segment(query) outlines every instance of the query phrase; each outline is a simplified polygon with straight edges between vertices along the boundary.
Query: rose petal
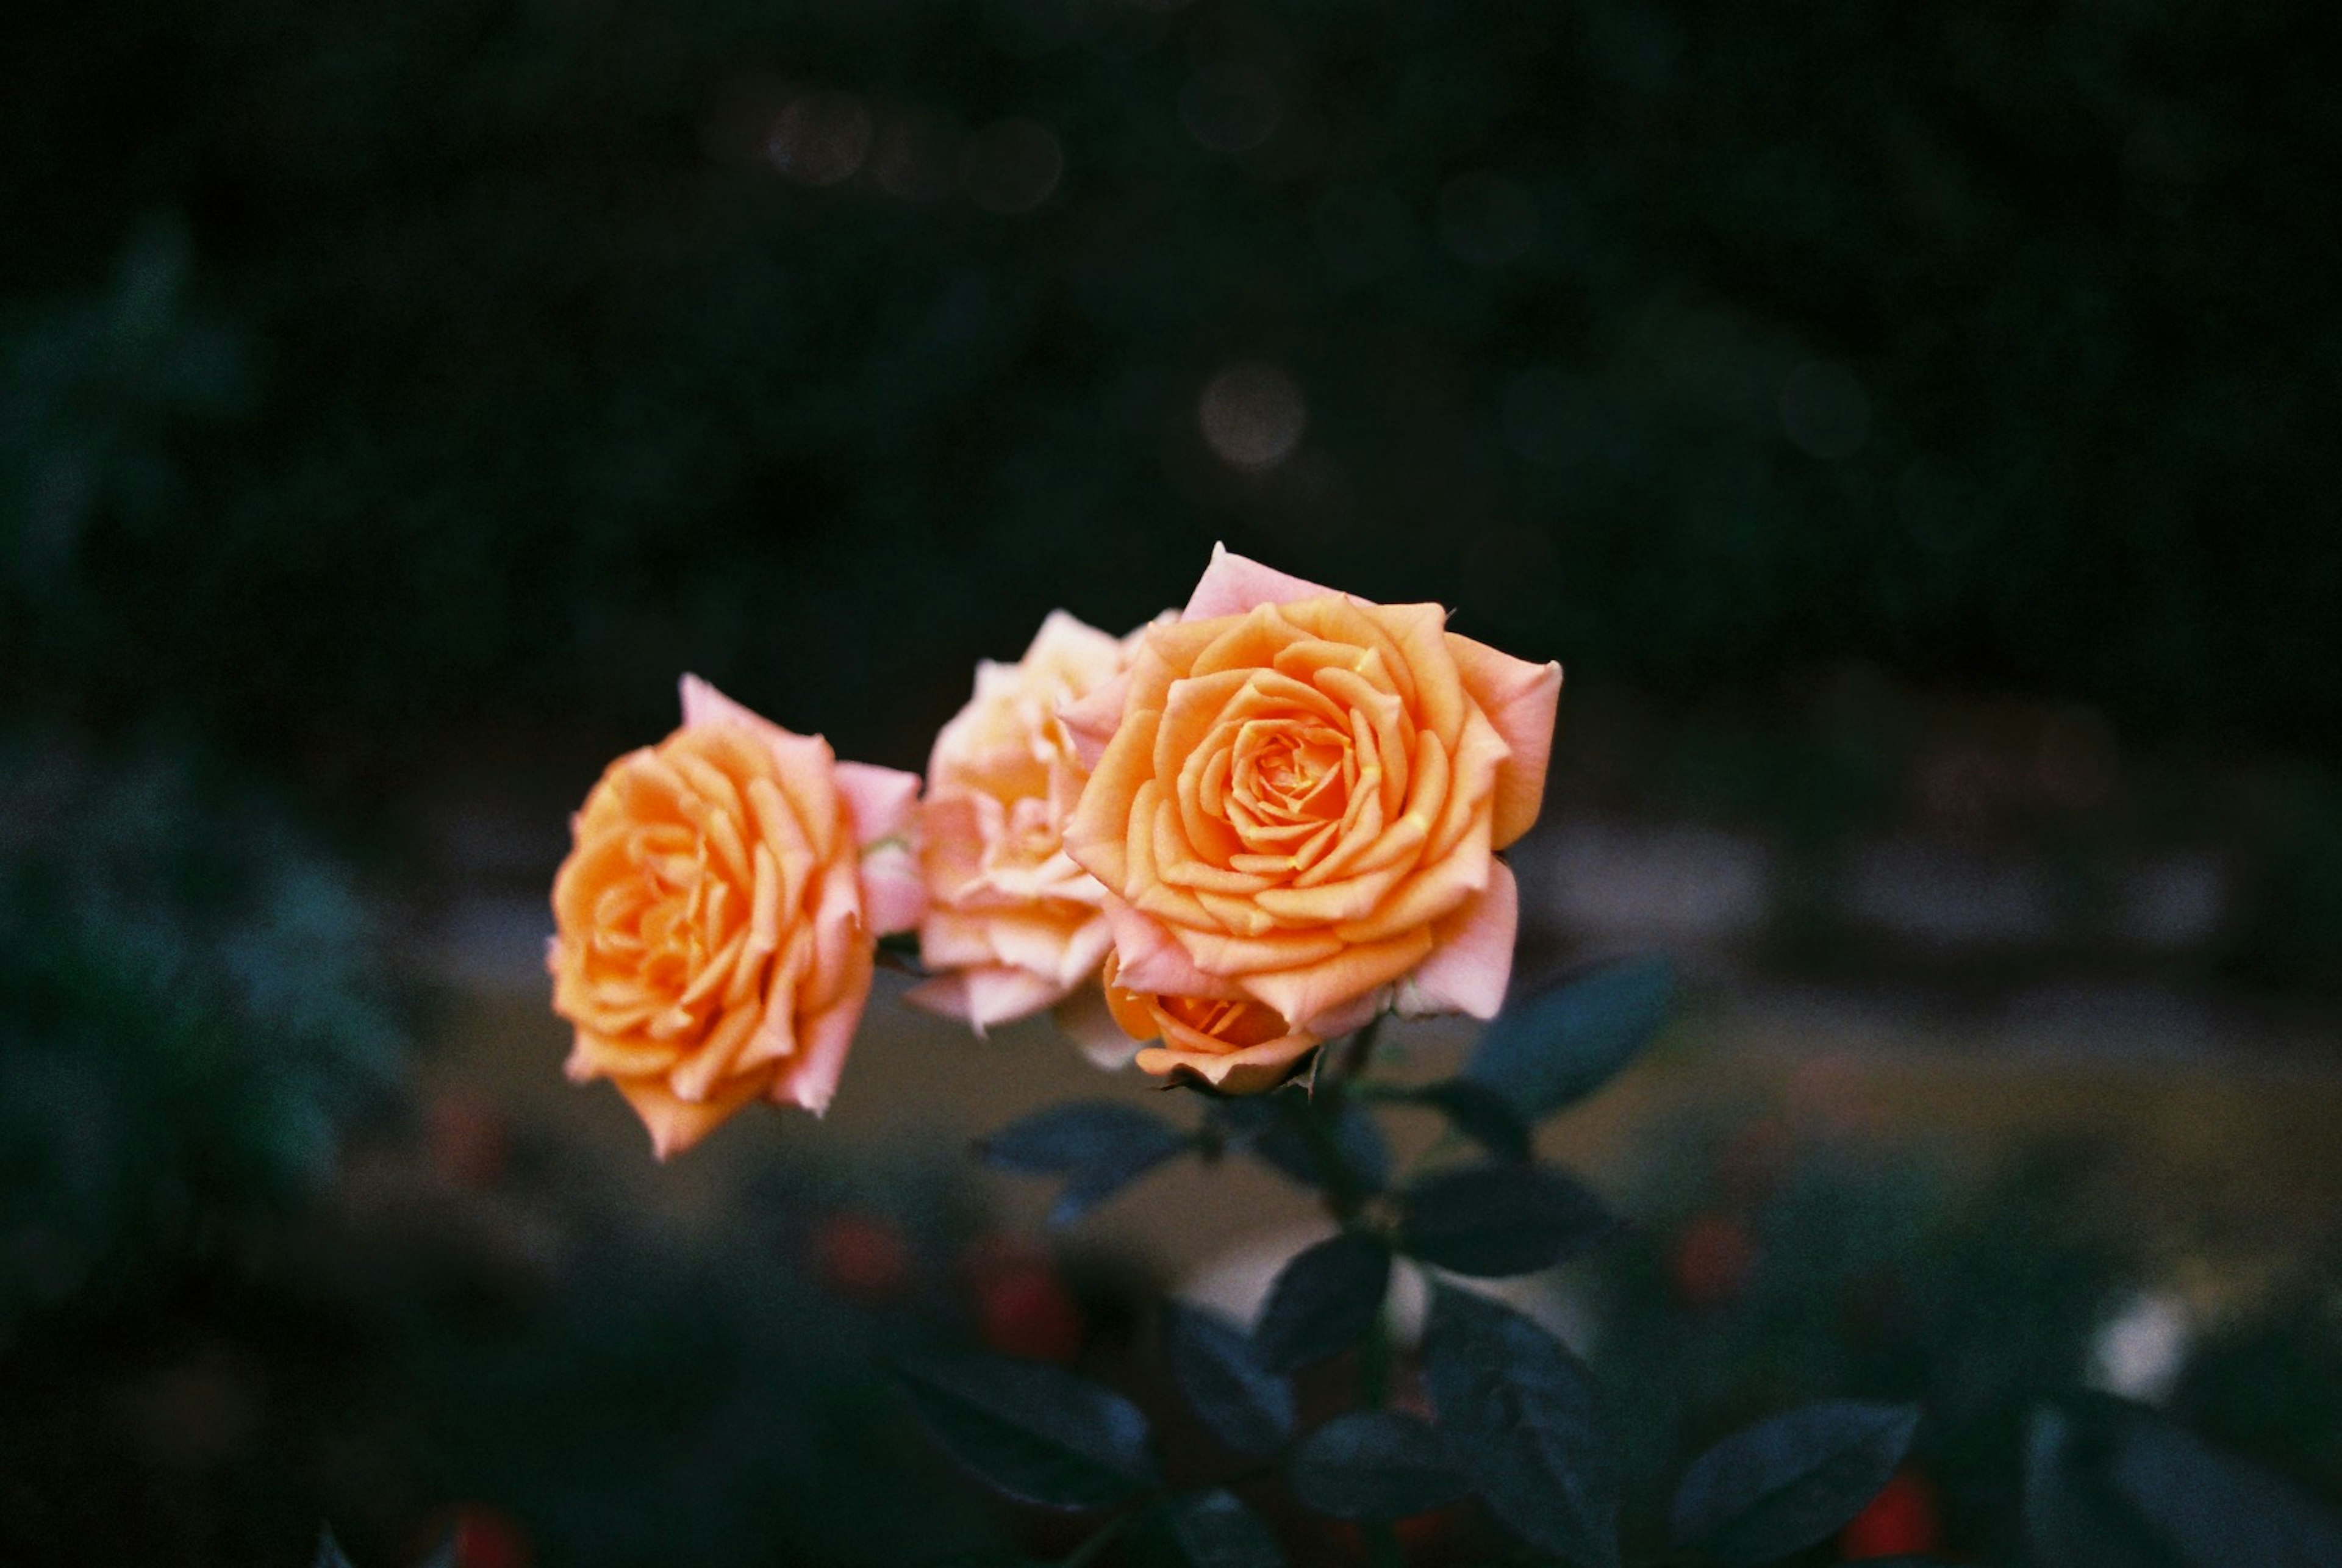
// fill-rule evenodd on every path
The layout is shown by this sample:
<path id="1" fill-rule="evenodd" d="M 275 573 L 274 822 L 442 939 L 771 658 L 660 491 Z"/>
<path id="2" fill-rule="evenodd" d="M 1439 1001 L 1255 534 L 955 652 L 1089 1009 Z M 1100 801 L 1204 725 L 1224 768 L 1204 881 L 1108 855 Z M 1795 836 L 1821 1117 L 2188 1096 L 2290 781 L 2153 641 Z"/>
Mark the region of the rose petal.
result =
<path id="1" fill-rule="evenodd" d="M 1479 1019 L 1492 1018 L 1502 1005 L 1512 964 L 1518 914 L 1517 884 L 1503 861 L 1494 861 L 1487 888 L 1435 929 L 1435 950 L 1400 986 L 1401 1009 L 1410 1015 L 1460 1012 Z"/>
<path id="2" fill-rule="evenodd" d="M 1126 989 L 1163 994 L 1234 1000 L 1246 994 L 1236 984 L 1197 969 L 1167 926 L 1118 899 L 1109 897 L 1105 910 L 1113 930 L 1118 973 L 1116 984 Z"/>
<path id="3" fill-rule="evenodd" d="M 776 1076 L 769 1097 L 776 1104 L 794 1103 L 819 1115 L 826 1114 L 871 989 L 875 971 L 866 948 L 857 954 L 860 961 L 847 975 L 840 995 L 826 1009 L 799 1022 L 800 1049 L 791 1066 Z"/>
<path id="4" fill-rule="evenodd" d="M 871 934 L 879 936 L 912 930 L 919 925 L 926 910 L 927 890 L 917 861 L 906 844 L 889 844 L 863 856 L 861 869 L 865 923 Z"/>
<path id="5" fill-rule="evenodd" d="M 1319 1045 L 1316 1037 L 1296 1034 L 1231 1053 L 1213 1054 L 1154 1045 L 1138 1051 L 1135 1060 L 1140 1069 L 1153 1075 L 1166 1076 L 1181 1069 L 1191 1070 L 1219 1089 L 1229 1094 L 1256 1094 L 1272 1088 L 1290 1076 L 1296 1065 Z"/>
<path id="6" fill-rule="evenodd" d="M 1227 551 L 1224 544 L 1215 543 L 1212 559 L 1180 616 L 1185 621 L 1242 614 L 1262 604 L 1279 604 L 1335 594 L 1336 591 L 1283 573 Z"/>
<path id="7" fill-rule="evenodd" d="M 866 848 L 884 839 L 906 835 L 911 827 L 921 781 L 916 774 L 851 761 L 839 761 L 835 767 L 836 784 L 851 812 L 857 844 Z"/>
<path id="8" fill-rule="evenodd" d="M 1091 984 L 1076 988 L 1056 1004 L 1052 1016 L 1058 1028 L 1076 1044 L 1086 1060 L 1101 1071 L 1116 1072 L 1128 1067 L 1143 1045 L 1122 1028 L 1108 1007 L 1101 985 Z"/>
<path id="9" fill-rule="evenodd" d="M 1492 825 L 1492 844 L 1500 850 L 1517 840 L 1535 823 L 1540 812 L 1549 763 L 1562 673 L 1559 664 L 1533 664 L 1452 633 L 1446 635 L 1466 688 L 1510 748 L 1511 756 L 1498 767 Z"/>
<path id="10" fill-rule="evenodd" d="M 1386 941 L 1346 946 L 1326 959 L 1302 967 L 1245 976 L 1245 990 L 1280 1013 L 1297 1030 L 1322 1035 L 1318 1019 L 1393 982 L 1416 966 L 1428 954 L 1431 944 L 1430 932 L 1420 929 Z"/>
<path id="11" fill-rule="evenodd" d="M 686 1102 L 676 1095 L 661 1079 L 622 1077 L 613 1081 L 650 1132 L 656 1158 L 663 1162 L 691 1148 L 755 1096 L 755 1084 L 726 1085 L 721 1094 L 702 1102 Z"/>
<path id="12" fill-rule="evenodd" d="M 1126 672 L 1107 682 L 1083 697 L 1060 705 L 1056 713 L 1083 767 L 1094 771 L 1120 724 L 1132 680 Z"/>

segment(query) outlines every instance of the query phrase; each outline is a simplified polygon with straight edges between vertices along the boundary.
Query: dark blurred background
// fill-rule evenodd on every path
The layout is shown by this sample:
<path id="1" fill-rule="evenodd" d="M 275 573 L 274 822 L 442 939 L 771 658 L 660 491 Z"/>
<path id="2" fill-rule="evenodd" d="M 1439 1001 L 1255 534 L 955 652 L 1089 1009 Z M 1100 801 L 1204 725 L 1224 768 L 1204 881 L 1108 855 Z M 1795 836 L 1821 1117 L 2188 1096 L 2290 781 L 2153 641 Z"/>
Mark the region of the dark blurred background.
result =
<path id="1" fill-rule="evenodd" d="M 1183 599 L 1215 542 L 1367 596 L 1449 604 L 1456 628 L 1570 672 L 1548 820 L 1521 848 L 1527 975 L 1626 947 L 1666 947 L 1692 983 L 1676 1054 L 1591 1141 L 1623 1193 L 1647 1170 L 1705 1253 L 1637 1322 L 1713 1310 L 1722 1213 L 1692 1201 L 1724 1116 L 1797 1144 L 1950 1145 L 1943 1193 L 1898 1212 L 1889 1260 L 1996 1203 L 2091 1263 L 1978 1264 L 2002 1293 L 1911 1353 L 1935 1371 L 2015 1321 L 2072 1323 L 2023 1376 L 2082 1379 L 2093 1327 L 2158 1302 L 2189 1343 L 2260 1333 L 2197 1398 L 2227 1439 L 2329 1493 L 2342 1489 L 2342 1417 L 2270 1413 L 2342 1376 L 2331 1263 L 2342 1112 L 2342 124 L 2327 8 L 2133 0 L 1753 7 L 1681 0 L 868 0 L 855 5 L 441 0 L 382 6 L 101 0 L 0 18 L 0 1545 L 12 1561 L 295 1562 L 325 1514 L 374 1562 L 403 1562 L 454 1518 L 474 1568 L 523 1562 L 892 1561 L 997 1531 L 836 1353 L 896 1336 L 1037 1333 L 1043 1352 L 1113 1355 L 1128 1289 L 1208 1263 L 1204 1236 L 1130 1216 L 1071 1256 L 1015 1250 L 1016 1203 L 934 1154 L 1011 1105 L 1090 1085 L 1041 1030 L 974 1048 L 881 1001 L 832 1124 L 733 1132 L 694 1173 L 648 1171 L 615 1105 L 562 1091 L 535 955 L 564 821 L 606 757 L 666 732 L 683 668 L 859 758 L 916 768 L 980 656 L 1011 657 L 1053 606 L 1118 632 Z M 1943 1460 L 1952 1545 L 1990 1554 L 2007 1536 L 2005 1475 Z M 2106 1212 L 2032 1161 L 2077 1141 L 2133 1201 Z M 846 1473 L 936 1503 L 874 1542 Z M 596 1513 L 634 1486 L 642 1534 Z M 1808 1385 L 1879 1393 L 1835 1362 Z"/>

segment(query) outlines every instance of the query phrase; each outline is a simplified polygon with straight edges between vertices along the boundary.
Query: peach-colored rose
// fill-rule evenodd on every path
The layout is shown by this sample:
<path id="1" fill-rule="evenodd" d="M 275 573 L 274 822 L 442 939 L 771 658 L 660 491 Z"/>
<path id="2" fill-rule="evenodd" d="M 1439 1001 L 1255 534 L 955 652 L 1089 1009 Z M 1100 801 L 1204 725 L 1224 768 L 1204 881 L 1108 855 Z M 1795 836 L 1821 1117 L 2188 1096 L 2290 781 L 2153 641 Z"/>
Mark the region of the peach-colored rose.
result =
<path id="1" fill-rule="evenodd" d="M 1218 550 L 1178 622 L 1148 628 L 1126 675 L 1062 714 L 1070 735 L 1094 769 L 1066 832 L 1066 852 L 1106 887 L 1121 986 L 1161 996 L 1258 1001 L 1303 1034 L 1326 1039 L 1382 1011 L 1495 1013 L 1509 974 L 1518 902 L 1511 873 L 1493 854 L 1525 834 L 1539 812 L 1560 682 L 1557 664 L 1532 664 L 1446 631 L 1437 604 L 1380 605 L 1331 591 Z"/>
<path id="2" fill-rule="evenodd" d="M 1103 974 L 1104 995 L 1114 1023 L 1135 1042 L 1160 1042 L 1139 1051 L 1135 1059 L 1141 1070 L 1160 1076 L 1197 1074 L 1226 1093 L 1253 1093 L 1276 1086 L 1321 1043 L 1316 1035 L 1293 1031 L 1276 1012 L 1253 1000 L 1175 996 L 1130 991 L 1119 984 L 1116 957 L 1109 953 Z"/>
<path id="3" fill-rule="evenodd" d="M 1104 888 L 1064 853 L 1061 832 L 1086 774 L 1056 714 L 1059 706 L 1089 694 L 1121 673 L 1126 643 L 1057 611 L 1048 617 L 1019 662 L 980 664 L 972 701 L 939 733 L 932 751 L 922 808 L 922 860 L 930 903 L 920 930 L 922 962 L 936 975 L 908 993 L 909 1001 L 983 1029 L 1047 1007 L 1096 977 L 1112 936 L 1103 913 Z"/>
<path id="4" fill-rule="evenodd" d="M 567 1074 L 575 1082 L 609 1077 L 645 1121 L 660 1158 L 689 1147 L 739 1108 L 756 1098 L 826 1110 L 872 985 L 876 936 L 916 924 L 920 892 L 905 848 L 918 779 L 906 773 L 836 761 L 826 743 L 773 724 L 686 675 L 682 729 L 610 764 L 574 822 L 575 846 L 557 874 L 553 896 L 557 933 L 548 951 L 556 1012 L 576 1027 Z"/>

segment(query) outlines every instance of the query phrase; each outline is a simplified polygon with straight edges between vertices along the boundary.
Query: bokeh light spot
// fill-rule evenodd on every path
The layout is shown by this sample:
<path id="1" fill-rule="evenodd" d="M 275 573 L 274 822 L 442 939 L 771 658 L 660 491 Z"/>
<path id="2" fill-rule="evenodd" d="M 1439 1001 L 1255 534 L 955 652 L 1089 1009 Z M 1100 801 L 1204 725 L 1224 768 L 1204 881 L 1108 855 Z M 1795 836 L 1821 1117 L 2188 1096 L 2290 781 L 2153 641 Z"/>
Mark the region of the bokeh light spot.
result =
<path id="1" fill-rule="evenodd" d="M 816 92 L 793 100 L 780 112 L 767 141 L 767 155 L 783 175 L 815 186 L 831 186 L 849 179 L 860 169 L 871 148 L 875 125 L 868 107 L 856 95 L 840 92 Z"/>
<path id="2" fill-rule="evenodd" d="M 1273 467 L 1292 453 L 1306 428 L 1306 406 L 1299 387 L 1282 368 L 1264 362 L 1242 362 L 1224 367 L 1206 383 L 1198 400 L 1197 423 L 1207 444 L 1221 459 L 1242 469 L 1263 470 Z"/>

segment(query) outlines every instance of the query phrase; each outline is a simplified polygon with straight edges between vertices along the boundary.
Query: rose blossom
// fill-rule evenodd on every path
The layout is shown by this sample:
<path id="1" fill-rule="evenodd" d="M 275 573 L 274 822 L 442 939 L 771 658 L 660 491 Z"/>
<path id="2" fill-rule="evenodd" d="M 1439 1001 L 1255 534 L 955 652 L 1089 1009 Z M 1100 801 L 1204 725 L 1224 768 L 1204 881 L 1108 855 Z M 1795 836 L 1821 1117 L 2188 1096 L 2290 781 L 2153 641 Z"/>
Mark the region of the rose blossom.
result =
<path id="1" fill-rule="evenodd" d="M 1134 1059 L 1142 1071 L 1163 1077 L 1186 1072 L 1201 1075 L 1226 1093 L 1244 1094 L 1275 1087 L 1320 1043 L 1318 1036 L 1293 1030 L 1276 1011 L 1254 1000 L 1179 996 L 1131 991 L 1118 984 L 1116 957 L 1109 953 L 1104 969 L 1104 996 L 1113 1024 L 1133 1041 L 1157 1042 L 1138 1051 Z"/>
<path id="2" fill-rule="evenodd" d="M 1125 675 L 1063 713 L 1069 734 L 1094 767 L 1065 834 L 1066 852 L 1106 886 L 1121 988 L 1156 997 L 1259 1003 L 1295 1034 L 1325 1038 L 1356 1026 L 1384 1008 L 1493 1015 L 1508 978 L 1518 904 L 1512 874 L 1494 854 L 1525 834 L 1539 813 L 1561 675 L 1557 664 L 1532 664 L 1446 631 L 1438 604 L 1381 605 L 1320 587 L 1219 550 L 1178 621 L 1147 628 Z M 1216 1053 L 1182 1064 L 1221 1084 L 1238 1068 L 1234 1056 Z"/>
<path id="3" fill-rule="evenodd" d="M 1103 914 L 1104 888 L 1064 853 L 1061 832 L 1086 774 L 1056 714 L 1061 704 L 1089 695 L 1124 668 L 1126 644 L 1062 612 L 1054 612 L 1017 663 L 980 663 L 972 700 L 939 734 L 933 748 L 921 811 L 923 866 L 930 902 L 920 929 L 922 963 L 938 974 L 907 994 L 912 1002 L 983 1029 L 1047 1007 L 1096 976 L 1112 936 Z"/>
<path id="4" fill-rule="evenodd" d="M 597 782 L 574 822 L 575 846 L 556 874 L 553 896 L 557 932 L 548 950 L 556 1012 L 576 1027 L 566 1074 L 576 1083 L 608 1076 L 646 1124 L 660 1158 L 687 1148 L 754 1098 L 826 1109 L 872 984 L 876 936 L 916 924 L 920 894 L 905 844 L 918 782 L 914 774 L 836 760 L 825 740 L 792 734 L 686 675 L 682 684 L 684 725 L 661 743 L 618 758 Z"/>

